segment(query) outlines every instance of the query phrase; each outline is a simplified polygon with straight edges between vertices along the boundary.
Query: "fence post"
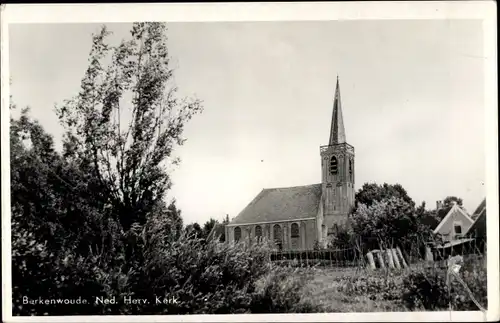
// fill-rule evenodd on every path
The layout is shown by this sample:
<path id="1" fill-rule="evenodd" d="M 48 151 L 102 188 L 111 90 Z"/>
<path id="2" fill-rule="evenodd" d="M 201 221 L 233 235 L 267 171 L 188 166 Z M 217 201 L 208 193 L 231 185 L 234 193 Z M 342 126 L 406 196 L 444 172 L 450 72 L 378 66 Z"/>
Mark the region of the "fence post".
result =
<path id="1" fill-rule="evenodd" d="M 389 268 L 390 269 L 394 269 L 395 267 L 392 255 L 391 249 L 390 248 L 386 248 L 388 249 L 385 249 L 385 252 L 387 257 Z"/>
<path id="2" fill-rule="evenodd" d="M 328 250 L 330 262 L 330 267 L 333 267 L 332 262 L 332 251 L 330 250 Z"/>
<path id="3" fill-rule="evenodd" d="M 382 255 L 382 251 L 380 250 L 376 253 L 377 255 L 377 259 L 380 265 L 380 268 L 384 269 L 386 268 Z"/>
<path id="4" fill-rule="evenodd" d="M 395 266 L 397 269 L 401 269 L 401 266 L 398 258 L 399 258 L 395 248 L 392 248 L 390 249 L 393 256 Z"/>
<path id="5" fill-rule="evenodd" d="M 399 256 L 401 260 L 402 266 L 404 268 L 408 268 L 408 263 L 407 265 L 406 261 L 403 256 L 401 249 L 398 246 L 396 249 L 397 253 Z"/>
<path id="6" fill-rule="evenodd" d="M 375 269 L 376 269 L 372 252 L 371 251 L 367 253 L 367 257 L 369 264 L 370 268 L 374 270 Z"/>

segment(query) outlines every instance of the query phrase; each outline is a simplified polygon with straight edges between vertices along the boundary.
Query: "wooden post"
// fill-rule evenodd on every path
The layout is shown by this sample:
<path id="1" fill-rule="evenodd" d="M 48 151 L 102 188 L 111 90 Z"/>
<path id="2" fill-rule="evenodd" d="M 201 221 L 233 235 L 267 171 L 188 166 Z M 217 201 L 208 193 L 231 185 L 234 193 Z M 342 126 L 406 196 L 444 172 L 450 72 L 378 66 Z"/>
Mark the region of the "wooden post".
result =
<path id="1" fill-rule="evenodd" d="M 395 248 L 392 248 L 390 249 L 393 256 L 395 266 L 397 269 L 401 269 L 401 266 L 398 258 L 399 258 Z"/>
<path id="2" fill-rule="evenodd" d="M 382 252 L 380 250 L 375 254 L 377 254 L 377 258 L 380 265 L 380 268 L 385 269 L 386 267 L 382 256 Z"/>
<path id="3" fill-rule="evenodd" d="M 425 256 L 425 261 L 429 262 L 433 262 L 434 261 L 432 251 L 431 253 L 431 248 L 427 246 L 425 248 L 426 253 Z"/>
<path id="4" fill-rule="evenodd" d="M 368 252 L 367 254 L 367 258 L 369 263 L 370 268 L 374 270 L 375 268 L 376 270 L 376 268 L 372 252 Z"/>
<path id="5" fill-rule="evenodd" d="M 389 269 L 394 269 L 395 267 L 392 254 L 391 249 L 386 249 L 385 251 L 389 267 Z"/>
<path id="6" fill-rule="evenodd" d="M 404 258 L 400 248 L 398 246 L 396 249 L 399 256 L 401 260 L 402 265 L 404 268 L 408 268 L 408 264 L 407 264 L 405 259 Z"/>

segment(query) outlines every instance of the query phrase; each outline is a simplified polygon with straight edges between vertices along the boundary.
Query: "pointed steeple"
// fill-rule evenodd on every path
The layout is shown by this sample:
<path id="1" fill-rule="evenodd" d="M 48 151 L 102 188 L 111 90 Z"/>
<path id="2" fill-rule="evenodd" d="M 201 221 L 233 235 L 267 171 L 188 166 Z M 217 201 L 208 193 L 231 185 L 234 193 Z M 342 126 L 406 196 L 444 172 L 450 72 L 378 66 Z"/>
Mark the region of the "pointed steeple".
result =
<path id="1" fill-rule="evenodd" d="M 333 109 L 329 145 L 334 145 L 339 144 L 347 142 L 346 141 L 345 131 L 343 121 L 341 105 L 341 100 L 339 82 L 339 78 L 337 74 L 337 80 L 335 94 Z"/>

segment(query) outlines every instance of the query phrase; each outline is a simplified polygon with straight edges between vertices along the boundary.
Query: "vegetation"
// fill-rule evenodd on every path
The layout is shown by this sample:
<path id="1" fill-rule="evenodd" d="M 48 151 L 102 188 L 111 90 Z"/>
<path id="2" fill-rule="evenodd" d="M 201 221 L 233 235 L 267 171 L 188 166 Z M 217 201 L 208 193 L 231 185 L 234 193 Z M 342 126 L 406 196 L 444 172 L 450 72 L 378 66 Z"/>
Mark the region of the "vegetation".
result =
<path id="1" fill-rule="evenodd" d="M 352 312 L 395 311 L 439 311 L 451 309 L 457 311 L 469 310 L 474 311 L 480 310 L 472 300 L 471 295 L 476 299 L 483 308 L 487 308 L 487 289 L 484 259 L 470 258 L 466 262 L 463 268 L 460 272 L 460 276 L 468 287 L 470 292 L 455 278 L 451 277 L 449 288 L 447 284 L 446 270 L 437 268 L 384 271 L 374 271 L 355 269 L 348 271 L 340 272 L 332 268 L 311 268 L 308 275 L 313 277 L 303 290 L 303 296 L 326 312 Z"/>
<path id="2" fill-rule="evenodd" d="M 182 136 L 185 124 L 203 108 L 200 100 L 177 97 L 166 42 L 166 26 L 160 23 L 134 23 L 128 39 L 115 46 L 107 42 L 108 30 L 104 27 L 93 37 L 88 69 L 84 73 L 79 94 L 55 109 L 65 132 L 62 151 L 55 150 L 53 139 L 37 121 L 30 118 L 28 109 L 22 110 L 19 118 L 10 121 L 13 315 L 50 315 L 264 313 L 358 310 L 354 305 L 340 306 L 348 297 L 354 297 L 373 310 L 428 308 L 441 308 L 447 293 L 441 272 L 428 284 L 424 271 L 384 277 L 374 273 L 346 277 L 312 268 L 294 268 L 271 263 L 270 247 L 263 243 L 250 245 L 225 243 L 224 230 L 218 230 L 230 221 L 227 216 L 222 222 L 212 218 L 202 225 L 195 223 L 185 226 L 175 201 L 166 201 L 164 197 L 172 185 L 168 168 L 180 162 L 172 156 L 174 149 L 186 141 Z M 423 206 L 417 207 L 401 185 L 365 184 L 356 196 L 356 205 L 351 215 L 352 226 L 340 230 L 332 246 L 351 244 L 368 249 L 392 245 L 394 238 L 404 250 L 417 241 L 423 243 L 432 237 L 429 219 L 437 217 Z M 474 292 L 485 296 L 481 269 L 466 270 L 464 278 Z M 59 306 L 24 301 L 40 299 L 83 300 Z M 315 252 L 331 262 L 332 253 L 324 253 L 318 243 Z M 148 300 L 134 304 L 124 304 L 124 297 Z M 468 300 L 453 300 L 454 306 L 470 307 Z M 327 289 L 314 288 L 326 276 Z M 459 286 L 453 285 L 452 295 L 459 295 Z M 451 197 L 444 201 L 461 203 L 461 199 Z M 373 305 L 376 300 L 386 302 L 383 306 Z M 329 299 L 340 295 L 346 299 Z M 110 301 L 98 303 L 97 298 Z M 323 299 L 331 301 L 327 307 Z"/>

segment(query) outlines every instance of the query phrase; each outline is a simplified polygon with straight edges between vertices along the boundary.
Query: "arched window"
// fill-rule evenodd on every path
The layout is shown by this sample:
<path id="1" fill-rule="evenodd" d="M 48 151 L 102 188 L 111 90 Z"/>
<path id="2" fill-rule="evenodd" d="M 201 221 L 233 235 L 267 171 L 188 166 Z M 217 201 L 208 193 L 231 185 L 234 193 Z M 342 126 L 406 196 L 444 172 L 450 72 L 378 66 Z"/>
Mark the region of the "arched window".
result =
<path id="1" fill-rule="evenodd" d="M 237 243 L 241 238 L 241 228 L 239 227 L 235 227 L 234 232 L 234 239 Z"/>
<path id="2" fill-rule="evenodd" d="M 292 249 L 299 249 L 300 243 L 300 232 L 299 225 L 296 223 L 292 223 L 291 228 L 291 241 Z"/>
<path id="3" fill-rule="evenodd" d="M 257 241 L 261 241 L 262 239 L 262 227 L 259 225 L 258 224 L 255 228 L 255 236 L 257 240 Z"/>
<path id="4" fill-rule="evenodd" d="M 332 156 L 330 160 L 330 173 L 333 175 L 338 173 L 338 161 L 336 156 Z"/>
<path id="5" fill-rule="evenodd" d="M 350 159 L 349 162 L 349 172 L 351 183 L 353 180 L 353 170 L 352 159 Z"/>
<path id="6" fill-rule="evenodd" d="M 279 250 L 280 249 L 281 251 L 282 247 L 282 243 L 283 243 L 281 226 L 277 224 L 275 224 L 273 228 L 273 234 L 274 240 Z"/>

